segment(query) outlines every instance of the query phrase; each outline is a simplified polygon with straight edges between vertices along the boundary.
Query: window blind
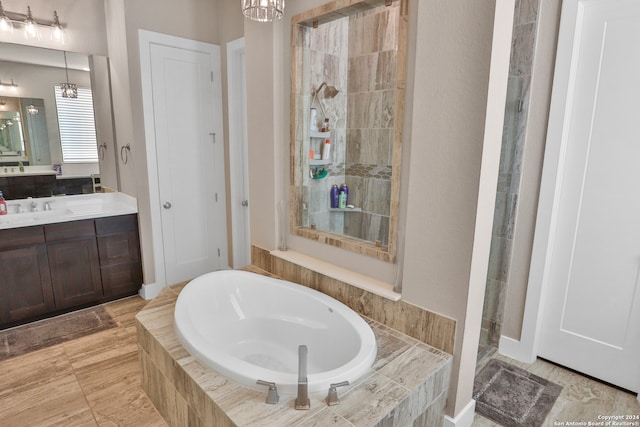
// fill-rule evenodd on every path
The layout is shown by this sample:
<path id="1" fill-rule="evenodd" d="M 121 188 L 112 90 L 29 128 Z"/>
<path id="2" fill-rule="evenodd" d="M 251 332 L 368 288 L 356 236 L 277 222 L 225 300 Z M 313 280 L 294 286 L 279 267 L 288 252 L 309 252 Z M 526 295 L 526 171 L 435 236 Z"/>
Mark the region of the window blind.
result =
<path id="1" fill-rule="evenodd" d="M 89 163 L 98 162 L 97 140 L 95 126 L 92 92 L 89 88 L 78 87 L 78 98 L 63 98 L 60 85 L 55 85 L 55 95 L 63 159 L 64 163 Z"/>

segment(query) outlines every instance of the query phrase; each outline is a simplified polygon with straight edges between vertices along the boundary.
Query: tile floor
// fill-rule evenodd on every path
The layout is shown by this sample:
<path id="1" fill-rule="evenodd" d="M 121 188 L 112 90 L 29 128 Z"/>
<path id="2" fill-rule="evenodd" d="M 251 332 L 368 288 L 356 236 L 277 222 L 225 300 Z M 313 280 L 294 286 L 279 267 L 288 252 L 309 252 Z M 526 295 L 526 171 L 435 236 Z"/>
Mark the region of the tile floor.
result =
<path id="1" fill-rule="evenodd" d="M 481 370 L 492 356 L 519 367 L 561 385 L 563 389 L 546 419 L 544 426 L 588 425 L 602 421 L 599 416 L 621 415 L 640 416 L 640 404 L 636 399 L 636 395 L 625 392 L 546 361 L 539 359 L 532 364 L 525 364 L 498 354 L 494 354 L 484 358 L 478 365 L 476 372 Z M 500 425 L 476 413 L 472 427 L 499 427 Z M 640 426 L 640 420 L 635 420 L 630 422 L 637 422 Z"/>
<path id="2" fill-rule="evenodd" d="M 140 371 L 136 345 L 135 315 L 147 302 L 138 297 L 131 297 L 105 304 L 105 308 L 116 321 L 118 327 L 0 362 L 0 426 L 5 427 L 48 426 L 167 426 L 140 387 Z M 597 421 L 599 415 L 640 415 L 640 406 L 635 396 L 577 374 L 542 360 L 528 366 L 496 354 L 495 356 L 557 383 L 565 387 L 544 424 L 551 426 L 572 421 Z M 498 425 L 476 414 L 473 427 L 492 427 Z M 478 365 L 478 371 L 484 366 Z"/>
<path id="3" fill-rule="evenodd" d="M 0 425 L 4 427 L 47 426 L 167 426 L 142 390 L 138 357 L 134 316 L 147 302 L 136 296 L 104 304 L 105 308 L 117 323 L 117 327 L 0 362 Z"/>

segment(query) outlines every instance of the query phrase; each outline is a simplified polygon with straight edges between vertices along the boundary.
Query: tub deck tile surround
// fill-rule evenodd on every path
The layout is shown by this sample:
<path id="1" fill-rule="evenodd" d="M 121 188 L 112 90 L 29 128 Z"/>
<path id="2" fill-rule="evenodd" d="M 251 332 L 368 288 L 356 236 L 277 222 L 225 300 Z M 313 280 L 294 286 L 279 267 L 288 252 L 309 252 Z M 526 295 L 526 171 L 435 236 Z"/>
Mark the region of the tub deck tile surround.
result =
<path id="1" fill-rule="evenodd" d="M 274 256 L 268 251 L 253 245 L 251 257 L 253 268 L 264 271 L 277 277 L 307 286 L 325 293 L 342 302 L 360 314 L 392 328 L 449 354 L 453 354 L 456 323 L 453 319 L 424 309 L 401 300 L 393 301 L 359 288 L 353 286 L 290 262 Z"/>
<path id="2" fill-rule="evenodd" d="M 341 404 L 329 408 L 324 401 L 326 393 L 310 394 L 311 410 L 298 411 L 293 408 L 295 397 L 282 395 L 277 405 L 264 404 L 266 392 L 250 390 L 237 384 L 203 365 L 183 348 L 174 332 L 173 315 L 176 299 L 183 285 L 165 289 L 137 315 L 138 346 L 143 373 L 143 388 L 169 425 L 220 426 L 313 426 L 326 425 L 349 426 L 404 426 L 430 419 L 434 427 L 442 422 L 451 371 L 452 359 L 450 355 L 370 319 L 366 319 L 373 329 L 378 345 L 378 355 L 370 371 L 354 384 L 339 389 Z M 254 266 L 246 269 L 259 272 Z"/>

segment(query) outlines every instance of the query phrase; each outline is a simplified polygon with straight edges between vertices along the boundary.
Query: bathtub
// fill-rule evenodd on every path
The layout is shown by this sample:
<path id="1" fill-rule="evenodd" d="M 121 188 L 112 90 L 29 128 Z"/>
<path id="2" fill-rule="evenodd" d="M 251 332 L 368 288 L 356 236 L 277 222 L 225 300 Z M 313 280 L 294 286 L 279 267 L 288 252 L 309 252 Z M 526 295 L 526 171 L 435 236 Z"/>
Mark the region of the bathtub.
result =
<path id="1" fill-rule="evenodd" d="M 353 382 L 369 370 L 376 356 L 376 341 L 370 326 L 356 313 L 340 302 L 318 291 L 290 282 L 243 271 L 227 270 L 205 274 L 189 282 L 183 289 L 177 299 L 174 318 L 177 335 L 186 349 L 203 363 L 229 378 L 247 387 L 266 391 L 266 387 L 255 385 L 258 379 L 276 383 L 279 394 L 292 395 L 297 394 L 298 370 L 298 345 L 306 345 L 308 349 L 308 393 L 327 392 L 330 384 L 345 381 Z"/>

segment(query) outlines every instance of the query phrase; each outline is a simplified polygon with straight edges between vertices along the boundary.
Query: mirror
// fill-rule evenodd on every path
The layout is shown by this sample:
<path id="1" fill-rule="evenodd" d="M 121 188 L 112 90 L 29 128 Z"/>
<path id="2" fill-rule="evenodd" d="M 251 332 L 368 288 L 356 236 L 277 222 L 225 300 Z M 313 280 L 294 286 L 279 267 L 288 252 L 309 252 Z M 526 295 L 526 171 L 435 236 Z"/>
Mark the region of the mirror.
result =
<path id="1" fill-rule="evenodd" d="M 345 6 L 343 1 L 335 1 L 296 16 L 292 20 L 291 150 L 293 160 L 291 171 L 291 230 L 294 234 L 395 263 L 399 195 L 402 134 L 406 69 L 406 54 L 408 14 L 407 0 L 366 0 Z M 338 194 L 343 183 L 347 186 L 346 200 Z M 339 197 L 335 202 L 336 189 Z"/>
<path id="2" fill-rule="evenodd" d="M 10 143 L 6 131 L 0 131 L 0 165 L 14 165 L 19 161 L 28 166 L 60 164 L 64 165 L 58 117 L 58 109 L 54 87 L 68 80 L 65 68 L 65 52 L 57 50 L 7 43 L 0 43 L 0 83 L 14 82 L 15 87 L 0 86 L 0 114 L 5 115 L 19 114 L 19 132 L 12 130 Z M 69 81 L 77 84 L 79 88 L 87 88 L 89 97 L 95 84 L 108 85 L 108 82 L 92 82 L 92 68 L 97 64 L 106 64 L 106 58 L 66 51 L 66 59 Z M 80 161 L 73 164 L 74 174 L 86 176 L 100 173 L 97 160 L 89 160 L 84 162 Z M 102 120 L 111 123 L 111 116 L 102 118 L 96 113 L 95 120 L 92 124 L 94 130 L 98 121 Z M 20 133 L 22 141 L 17 141 Z"/>
<path id="3" fill-rule="evenodd" d="M 13 156 L 21 160 L 26 160 L 23 154 L 25 150 L 24 140 L 22 126 L 22 121 L 20 116 L 19 107 L 14 107 L 12 104 L 7 111 L 0 110 L 0 156 Z M 7 102 L 5 99 L 0 102 L 0 107 L 6 106 Z M 8 100 L 13 104 L 13 100 Z"/>
<path id="4" fill-rule="evenodd" d="M 46 165 L 51 164 L 50 145 L 47 128 L 44 99 L 3 97 L 0 100 L 0 118 L 4 118 L 0 127 L 0 165 L 14 165 L 19 162 L 25 165 Z"/>

